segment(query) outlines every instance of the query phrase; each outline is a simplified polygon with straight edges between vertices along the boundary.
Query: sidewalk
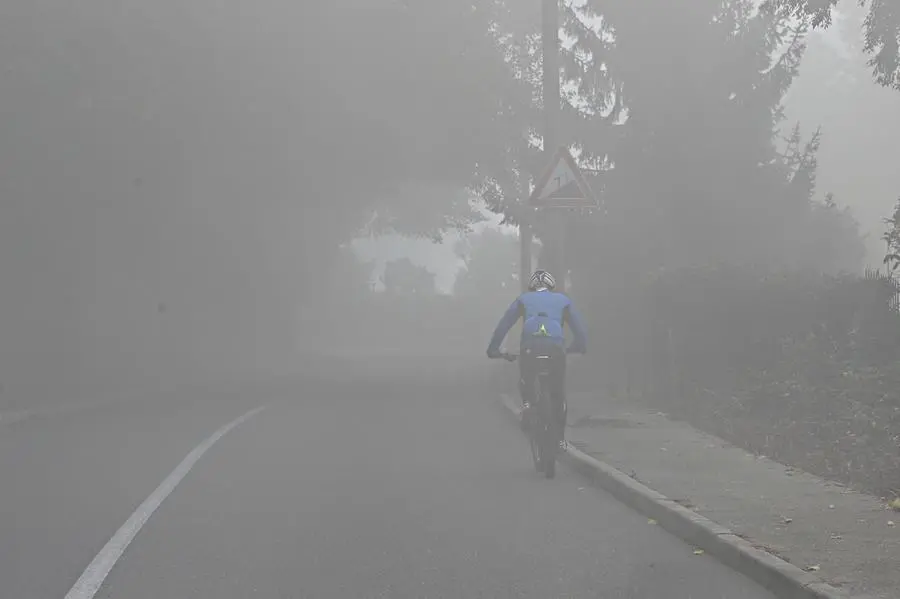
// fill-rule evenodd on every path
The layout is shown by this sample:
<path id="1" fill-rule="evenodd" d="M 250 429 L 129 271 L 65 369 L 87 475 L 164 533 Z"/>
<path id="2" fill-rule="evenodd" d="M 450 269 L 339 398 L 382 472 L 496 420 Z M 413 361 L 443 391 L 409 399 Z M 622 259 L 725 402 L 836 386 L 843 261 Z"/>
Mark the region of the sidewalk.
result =
<path id="1" fill-rule="evenodd" d="M 868 595 L 885 599 L 900 597 L 900 513 L 889 510 L 882 501 L 746 452 L 682 423 L 668 420 L 663 414 L 649 412 L 623 400 L 614 400 L 585 393 L 570 393 L 568 441 L 583 452 L 616 468 L 654 490 L 738 534 L 757 547 L 774 554 L 852 595 Z"/>

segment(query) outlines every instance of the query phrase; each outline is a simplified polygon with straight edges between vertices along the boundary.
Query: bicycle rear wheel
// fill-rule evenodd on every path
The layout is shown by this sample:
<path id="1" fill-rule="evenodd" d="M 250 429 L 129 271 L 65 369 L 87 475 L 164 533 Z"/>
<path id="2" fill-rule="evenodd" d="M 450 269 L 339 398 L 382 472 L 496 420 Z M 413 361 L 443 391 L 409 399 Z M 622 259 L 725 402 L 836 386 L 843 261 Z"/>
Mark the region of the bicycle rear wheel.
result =
<path id="1" fill-rule="evenodd" d="M 556 455 L 558 446 L 555 436 L 554 415 L 547 382 L 541 376 L 538 405 L 539 409 L 538 444 L 540 448 L 541 470 L 548 479 L 555 476 Z"/>
<path id="2" fill-rule="evenodd" d="M 543 473 L 543 465 L 542 450 L 539 431 L 539 419 L 532 408 L 530 415 L 528 413 L 528 420 L 526 423 L 526 430 L 529 442 L 535 470 L 539 473 Z"/>

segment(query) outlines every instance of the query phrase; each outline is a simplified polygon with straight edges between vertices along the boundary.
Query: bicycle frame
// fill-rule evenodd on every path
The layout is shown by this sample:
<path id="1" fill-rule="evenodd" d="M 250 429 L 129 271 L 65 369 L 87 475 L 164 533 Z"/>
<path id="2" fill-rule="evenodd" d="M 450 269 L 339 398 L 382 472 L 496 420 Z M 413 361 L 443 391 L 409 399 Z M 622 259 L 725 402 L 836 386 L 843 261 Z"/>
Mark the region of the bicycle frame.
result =
<path id="1" fill-rule="evenodd" d="M 551 369 L 549 356 L 536 356 L 539 366 L 534 380 L 536 401 L 535 410 L 535 418 L 529 427 L 533 454 L 536 468 L 545 474 L 546 478 L 552 478 L 555 474 L 555 464 L 558 445 L 555 417 L 551 395 L 552 390 L 550 383 Z"/>
<path id="2" fill-rule="evenodd" d="M 529 441 L 536 470 L 545 474 L 546 478 L 553 478 L 555 474 L 555 464 L 559 443 L 557 437 L 557 425 L 551 395 L 552 391 L 550 382 L 552 357 L 548 355 L 536 355 L 538 367 L 534 380 L 536 404 L 533 408 L 536 418 L 528 418 L 528 422 L 523 422 Z M 505 353 L 496 356 L 511 362 L 521 358 L 521 356 Z"/>

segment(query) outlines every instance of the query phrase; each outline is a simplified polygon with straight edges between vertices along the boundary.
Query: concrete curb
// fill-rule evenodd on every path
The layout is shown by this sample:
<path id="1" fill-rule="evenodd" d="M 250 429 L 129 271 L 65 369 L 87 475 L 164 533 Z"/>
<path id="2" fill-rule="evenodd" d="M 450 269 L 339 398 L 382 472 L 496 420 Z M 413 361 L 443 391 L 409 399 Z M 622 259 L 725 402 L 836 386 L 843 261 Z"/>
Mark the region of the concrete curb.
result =
<path id="1" fill-rule="evenodd" d="M 655 521 L 666 530 L 711 555 L 724 564 L 753 580 L 781 599 L 875 599 L 869 596 L 853 595 L 827 584 L 819 578 L 765 551 L 759 549 L 730 530 L 688 509 L 635 480 L 626 474 L 570 446 L 560 458 L 581 474 L 622 502 Z M 500 394 L 500 403 L 508 414 L 518 422 L 522 411 L 508 395 Z"/>

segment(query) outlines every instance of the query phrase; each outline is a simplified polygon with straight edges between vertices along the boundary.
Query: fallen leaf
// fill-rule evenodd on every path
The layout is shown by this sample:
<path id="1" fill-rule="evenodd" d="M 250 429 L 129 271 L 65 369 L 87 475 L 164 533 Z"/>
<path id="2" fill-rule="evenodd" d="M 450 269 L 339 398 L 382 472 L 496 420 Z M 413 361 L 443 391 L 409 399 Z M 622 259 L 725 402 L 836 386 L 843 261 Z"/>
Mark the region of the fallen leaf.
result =
<path id="1" fill-rule="evenodd" d="M 693 552 L 694 555 L 702 555 L 704 554 L 704 550 L 700 549 L 695 549 Z"/>

